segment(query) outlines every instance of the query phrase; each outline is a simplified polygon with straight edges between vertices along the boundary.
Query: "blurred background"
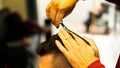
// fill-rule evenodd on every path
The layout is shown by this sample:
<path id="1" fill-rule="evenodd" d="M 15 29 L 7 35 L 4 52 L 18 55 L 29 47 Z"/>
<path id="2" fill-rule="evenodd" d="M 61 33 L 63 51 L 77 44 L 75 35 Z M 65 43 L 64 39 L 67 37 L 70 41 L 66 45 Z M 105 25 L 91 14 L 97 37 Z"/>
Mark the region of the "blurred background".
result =
<path id="1" fill-rule="evenodd" d="M 51 0 L 0 0 L 0 68 L 38 68 L 37 63 L 38 57 L 36 53 L 35 54 L 35 50 L 39 43 L 44 41 L 50 38 L 52 35 L 57 33 L 61 27 L 58 29 L 54 28 L 56 27 L 52 25 L 50 20 L 47 18 L 45 10 L 47 5 L 50 1 Z M 101 61 L 105 66 L 107 68 L 115 68 L 115 67 L 120 51 L 120 7 L 115 5 L 115 4 L 110 3 L 103 0 L 87 0 L 85 1 L 78 1 L 78 2 L 75 8 L 72 13 L 65 18 L 63 19 L 63 23 L 71 30 L 78 34 L 79 35 L 83 36 L 87 36 L 93 39 L 97 45 L 100 52 Z"/>

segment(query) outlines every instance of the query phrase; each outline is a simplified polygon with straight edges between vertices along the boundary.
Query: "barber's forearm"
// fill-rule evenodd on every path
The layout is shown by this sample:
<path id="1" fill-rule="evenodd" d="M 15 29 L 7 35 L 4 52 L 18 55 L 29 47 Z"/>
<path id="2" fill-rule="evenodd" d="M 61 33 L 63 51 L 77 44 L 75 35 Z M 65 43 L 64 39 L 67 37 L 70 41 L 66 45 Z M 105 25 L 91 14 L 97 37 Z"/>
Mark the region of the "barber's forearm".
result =
<path id="1" fill-rule="evenodd" d="M 120 0 L 105 0 L 107 1 L 115 4 L 119 6 L 120 6 Z"/>

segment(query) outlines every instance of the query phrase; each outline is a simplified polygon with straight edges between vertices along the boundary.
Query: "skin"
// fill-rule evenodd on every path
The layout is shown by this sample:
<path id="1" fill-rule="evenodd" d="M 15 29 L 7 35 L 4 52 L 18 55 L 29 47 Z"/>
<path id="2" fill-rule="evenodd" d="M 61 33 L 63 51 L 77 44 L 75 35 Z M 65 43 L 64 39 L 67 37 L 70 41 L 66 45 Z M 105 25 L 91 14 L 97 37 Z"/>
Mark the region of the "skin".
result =
<path id="1" fill-rule="evenodd" d="M 63 29 L 62 28 L 58 34 L 60 38 L 64 44 L 65 47 L 63 47 L 63 45 L 57 40 L 55 41 L 57 46 L 59 49 L 63 54 L 72 66 L 74 68 L 88 68 L 89 65 L 98 60 L 100 60 L 99 55 L 99 51 L 97 47 L 96 46 L 96 45 L 92 39 L 86 37 L 82 37 L 85 39 L 91 44 L 89 45 L 82 40 L 82 39 L 75 35 L 76 34 L 71 33 L 74 38 L 74 39 Z"/>
<path id="2" fill-rule="evenodd" d="M 76 4 L 78 0 L 51 0 L 51 1 L 48 5 L 46 9 L 46 14 L 48 18 L 52 21 L 53 25 L 54 25 L 58 28 L 61 20 L 65 17 L 71 13 Z"/>
<path id="3" fill-rule="evenodd" d="M 38 68 L 52 68 L 52 64 L 53 56 L 52 54 L 50 54 L 40 57 L 39 58 L 38 64 Z"/>
<path id="4" fill-rule="evenodd" d="M 38 64 L 39 62 L 39 67 L 37 68 L 71 68 L 71 67 L 69 63 L 66 59 L 62 54 L 57 55 L 53 54 L 49 54 L 39 57 L 39 61 Z"/>

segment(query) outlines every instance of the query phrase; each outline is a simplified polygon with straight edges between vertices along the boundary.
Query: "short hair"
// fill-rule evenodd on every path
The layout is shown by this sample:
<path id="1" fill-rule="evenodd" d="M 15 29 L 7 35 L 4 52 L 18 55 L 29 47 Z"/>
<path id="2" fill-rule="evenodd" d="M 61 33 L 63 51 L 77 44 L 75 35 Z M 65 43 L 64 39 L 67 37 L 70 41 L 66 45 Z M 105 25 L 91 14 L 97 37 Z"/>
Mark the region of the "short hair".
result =
<path id="1" fill-rule="evenodd" d="M 53 61 L 55 62 L 51 63 L 55 65 L 51 65 L 54 67 L 52 68 L 72 68 L 72 67 L 66 59 L 61 52 L 57 47 L 55 43 L 55 40 L 58 40 L 63 44 L 61 40 L 58 35 L 57 33 L 56 35 L 54 35 L 49 39 L 39 44 L 39 45 L 36 50 L 37 54 L 41 56 L 44 56 L 48 54 L 53 54 L 54 56 Z M 61 59 L 60 60 L 56 58 L 61 57 Z M 60 63 L 57 62 L 58 60 L 59 62 Z M 57 61 L 56 62 L 56 60 L 57 60 Z M 61 60 L 63 61 L 60 61 Z"/>

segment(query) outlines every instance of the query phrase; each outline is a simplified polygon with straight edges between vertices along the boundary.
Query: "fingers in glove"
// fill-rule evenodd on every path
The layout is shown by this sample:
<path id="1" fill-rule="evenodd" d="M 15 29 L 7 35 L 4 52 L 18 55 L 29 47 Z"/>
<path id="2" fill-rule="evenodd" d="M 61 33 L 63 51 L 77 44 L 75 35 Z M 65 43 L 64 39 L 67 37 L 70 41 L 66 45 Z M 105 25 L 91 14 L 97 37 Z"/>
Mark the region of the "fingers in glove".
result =
<path id="1" fill-rule="evenodd" d="M 84 46 L 88 46 L 88 45 L 85 41 L 75 34 L 71 32 L 71 34 L 79 45 L 79 46 L 83 47 Z M 86 39 L 86 41 L 87 41 L 87 40 Z"/>
<path id="2" fill-rule="evenodd" d="M 68 51 L 73 51 L 73 48 L 71 44 L 60 31 L 58 34 L 58 35 L 62 41 L 65 47 Z"/>
<path id="3" fill-rule="evenodd" d="M 62 22 L 62 18 L 63 19 L 65 14 L 64 11 L 58 10 L 57 14 L 56 15 L 55 21 L 55 25 L 58 29 L 60 22 L 61 20 Z"/>
<path id="4" fill-rule="evenodd" d="M 46 10 L 46 14 L 49 19 L 51 19 L 50 16 L 50 12 L 51 4 L 50 2 L 47 6 Z"/>
<path id="5" fill-rule="evenodd" d="M 70 55 L 69 54 L 69 53 L 63 45 L 57 40 L 56 39 L 55 43 L 59 50 L 66 56 Z"/>
<path id="6" fill-rule="evenodd" d="M 60 32 L 63 36 L 64 34 L 65 39 L 69 41 L 67 42 L 70 43 L 73 50 L 74 47 L 75 48 L 76 45 L 78 45 L 75 40 L 74 40 L 70 34 L 63 29 L 61 29 Z"/>

